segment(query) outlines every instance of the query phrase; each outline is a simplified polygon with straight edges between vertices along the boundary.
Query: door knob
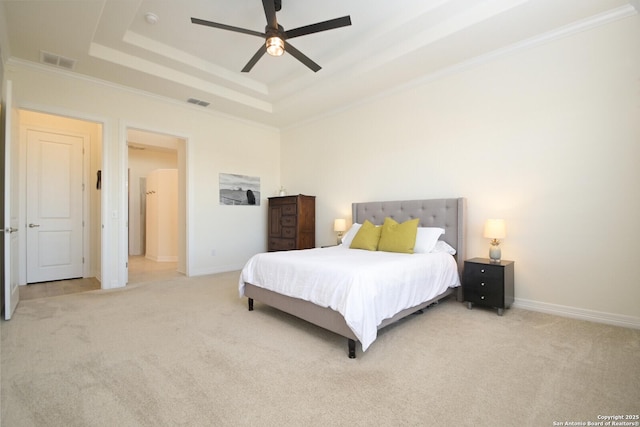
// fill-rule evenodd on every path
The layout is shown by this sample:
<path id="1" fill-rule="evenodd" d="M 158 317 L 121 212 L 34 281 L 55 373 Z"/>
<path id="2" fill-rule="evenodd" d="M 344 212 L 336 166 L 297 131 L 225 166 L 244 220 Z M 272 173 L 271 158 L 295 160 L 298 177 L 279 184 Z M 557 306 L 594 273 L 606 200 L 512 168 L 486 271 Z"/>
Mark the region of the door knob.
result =
<path id="1" fill-rule="evenodd" d="M 5 229 L 5 232 L 10 234 L 18 231 L 18 228 L 9 227 Z"/>
<path id="2" fill-rule="evenodd" d="M 30 228 L 34 228 L 39 227 L 41 226 L 39 224 L 35 224 L 31 223 L 27 226 Z"/>

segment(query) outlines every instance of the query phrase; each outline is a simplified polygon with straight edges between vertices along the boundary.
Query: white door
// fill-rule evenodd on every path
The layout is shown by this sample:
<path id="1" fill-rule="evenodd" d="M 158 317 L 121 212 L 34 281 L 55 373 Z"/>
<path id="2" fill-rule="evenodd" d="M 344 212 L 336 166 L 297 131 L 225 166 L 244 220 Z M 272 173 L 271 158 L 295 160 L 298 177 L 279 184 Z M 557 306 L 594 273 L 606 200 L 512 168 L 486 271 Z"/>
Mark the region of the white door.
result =
<path id="1" fill-rule="evenodd" d="M 4 138 L 4 217 L 5 221 L 3 225 L 4 233 L 4 275 L 2 279 L 4 284 L 4 303 L 5 319 L 9 320 L 12 316 L 19 301 L 18 270 L 19 265 L 18 236 L 19 229 L 18 224 L 18 157 L 19 153 L 18 146 L 18 123 L 17 110 L 13 108 L 12 91 L 12 81 L 7 81 L 5 93 L 6 97 L 3 113 L 4 117 L 4 131 L 0 138 Z"/>
<path id="2" fill-rule="evenodd" d="M 83 184 L 82 175 L 84 138 L 74 135 L 28 129 L 27 135 L 27 283 L 31 283 L 83 277 L 83 219 L 82 204 Z"/>

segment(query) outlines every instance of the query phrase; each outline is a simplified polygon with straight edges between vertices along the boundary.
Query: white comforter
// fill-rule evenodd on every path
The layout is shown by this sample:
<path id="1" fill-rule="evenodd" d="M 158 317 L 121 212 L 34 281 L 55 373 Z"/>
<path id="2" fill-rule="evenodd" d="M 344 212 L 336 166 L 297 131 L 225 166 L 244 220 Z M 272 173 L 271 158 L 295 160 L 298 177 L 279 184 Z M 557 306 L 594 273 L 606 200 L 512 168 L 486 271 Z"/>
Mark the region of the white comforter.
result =
<path id="1" fill-rule="evenodd" d="M 336 247 L 265 253 L 254 255 L 243 268 L 239 282 L 239 295 L 244 296 L 244 284 L 249 283 L 285 295 L 309 301 L 317 305 L 335 310 L 342 314 L 347 324 L 361 343 L 364 352 L 377 337 L 377 327 L 384 320 L 407 308 L 415 306 L 440 294 L 450 287 L 461 286 L 455 259 L 447 253 L 407 254 L 351 249 L 336 245 Z"/>

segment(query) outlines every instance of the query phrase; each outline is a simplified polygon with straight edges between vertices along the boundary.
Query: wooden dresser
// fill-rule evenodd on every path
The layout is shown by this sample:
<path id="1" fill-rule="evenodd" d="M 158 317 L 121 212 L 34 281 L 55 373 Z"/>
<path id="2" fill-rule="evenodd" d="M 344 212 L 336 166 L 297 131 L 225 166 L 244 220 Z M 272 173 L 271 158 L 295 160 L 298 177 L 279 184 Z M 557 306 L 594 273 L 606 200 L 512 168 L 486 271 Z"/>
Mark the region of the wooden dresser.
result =
<path id="1" fill-rule="evenodd" d="M 290 196 L 274 197 L 269 198 L 268 221 L 268 251 L 274 251 L 315 248 L 315 196 L 297 195 Z"/>

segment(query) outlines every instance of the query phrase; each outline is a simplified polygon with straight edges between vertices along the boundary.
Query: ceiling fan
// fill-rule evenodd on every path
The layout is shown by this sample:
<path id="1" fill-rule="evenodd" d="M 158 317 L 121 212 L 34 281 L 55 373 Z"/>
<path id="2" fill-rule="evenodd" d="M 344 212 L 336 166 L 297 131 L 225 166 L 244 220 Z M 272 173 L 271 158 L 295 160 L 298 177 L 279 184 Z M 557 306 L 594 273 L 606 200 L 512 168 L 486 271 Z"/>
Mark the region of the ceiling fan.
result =
<path id="1" fill-rule="evenodd" d="M 261 37 L 265 39 L 265 42 L 249 61 L 241 71 L 244 72 L 249 72 L 262 56 L 267 53 L 273 56 L 281 56 L 285 51 L 289 53 L 309 68 L 315 72 L 319 71 L 321 67 L 289 43 L 288 44 L 287 39 L 338 28 L 351 25 L 350 15 L 301 27 L 286 31 L 277 21 L 276 14 L 281 8 L 281 0 L 262 0 L 264 10 L 267 22 L 264 33 L 228 25 L 191 17 L 191 23 L 217 28 Z"/>

